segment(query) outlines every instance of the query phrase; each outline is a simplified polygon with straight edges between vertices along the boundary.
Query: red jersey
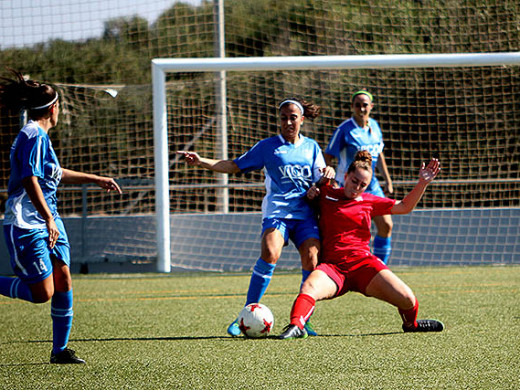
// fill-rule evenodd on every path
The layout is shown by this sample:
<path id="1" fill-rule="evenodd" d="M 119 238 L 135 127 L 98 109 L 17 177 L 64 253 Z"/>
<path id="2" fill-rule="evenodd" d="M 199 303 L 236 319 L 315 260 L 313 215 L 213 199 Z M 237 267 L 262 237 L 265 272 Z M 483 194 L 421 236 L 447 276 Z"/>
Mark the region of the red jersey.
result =
<path id="1" fill-rule="evenodd" d="M 328 185 L 321 188 L 319 200 L 320 212 L 320 219 L 319 223 L 322 240 L 322 248 L 321 261 L 329 263 L 342 263 L 350 256 L 370 254 L 369 244 L 371 236 L 370 230 L 371 222 L 373 216 L 390 214 L 390 211 L 395 204 L 396 200 L 365 193 L 355 199 L 346 199 L 343 188 L 333 188 Z"/>

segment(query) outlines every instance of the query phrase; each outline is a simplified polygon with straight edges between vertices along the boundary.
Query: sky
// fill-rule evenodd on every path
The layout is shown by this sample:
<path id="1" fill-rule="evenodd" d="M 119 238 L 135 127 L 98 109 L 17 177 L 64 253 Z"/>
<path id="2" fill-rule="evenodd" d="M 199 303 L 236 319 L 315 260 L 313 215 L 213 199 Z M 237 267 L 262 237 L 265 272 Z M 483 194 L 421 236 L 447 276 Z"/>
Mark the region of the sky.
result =
<path id="1" fill-rule="evenodd" d="M 29 46 L 52 39 L 75 40 L 82 40 L 102 35 L 105 21 L 116 17 L 137 15 L 146 19 L 152 24 L 159 15 L 179 0 L 13 0 L 0 0 L 0 49 L 15 47 Z M 196 5 L 201 3 L 201 0 L 182 0 L 182 2 Z"/>

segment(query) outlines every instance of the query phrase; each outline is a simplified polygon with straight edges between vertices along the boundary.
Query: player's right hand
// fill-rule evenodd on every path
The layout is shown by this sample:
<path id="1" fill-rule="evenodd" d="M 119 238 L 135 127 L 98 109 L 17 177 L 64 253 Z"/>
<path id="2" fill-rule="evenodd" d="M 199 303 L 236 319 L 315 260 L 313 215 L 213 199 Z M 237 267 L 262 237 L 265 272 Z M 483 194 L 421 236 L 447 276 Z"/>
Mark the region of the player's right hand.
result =
<path id="1" fill-rule="evenodd" d="M 190 165 L 199 165 L 200 161 L 200 156 L 195 152 L 182 151 L 178 151 L 175 153 L 182 155 L 185 159 L 186 162 Z"/>
<path id="2" fill-rule="evenodd" d="M 306 196 L 309 201 L 311 201 L 315 199 L 319 196 L 320 192 L 320 190 L 314 183 L 307 191 L 307 192 Z"/>
<path id="3" fill-rule="evenodd" d="M 50 249 L 54 248 L 59 236 L 59 231 L 55 222 L 53 218 L 49 219 L 51 220 L 46 221 L 46 224 L 49 236 L 48 237 L 49 245 Z"/>

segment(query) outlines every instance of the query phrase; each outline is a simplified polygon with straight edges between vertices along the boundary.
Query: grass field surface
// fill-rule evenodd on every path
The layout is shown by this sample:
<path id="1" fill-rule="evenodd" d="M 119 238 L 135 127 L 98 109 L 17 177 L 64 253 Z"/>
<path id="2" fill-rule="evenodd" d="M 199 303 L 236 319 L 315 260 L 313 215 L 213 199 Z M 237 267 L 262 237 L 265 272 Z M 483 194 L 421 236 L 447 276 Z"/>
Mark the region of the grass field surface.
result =
<path id="1" fill-rule="evenodd" d="M 225 330 L 243 305 L 250 276 L 245 274 L 99 275 L 74 275 L 75 317 L 69 346 L 88 364 L 76 366 L 48 364 L 51 347 L 50 303 L 36 305 L 0 296 L 0 389 L 520 389 L 520 267 L 491 267 L 395 268 L 395 273 L 411 286 L 420 301 L 419 318 L 437 318 L 444 322 L 447 328 L 443 333 L 420 334 L 403 334 L 397 310 L 388 304 L 352 292 L 335 300 L 319 302 L 312 321 L 320 336 L 304 340 L 250 339 L 228 337 Z M 270 307 L 275 317 L 274 336 L 288 323 L 289 313 L 300 283 L 300 276 L 292 273 L 276 273 L 262 302 Z"/>

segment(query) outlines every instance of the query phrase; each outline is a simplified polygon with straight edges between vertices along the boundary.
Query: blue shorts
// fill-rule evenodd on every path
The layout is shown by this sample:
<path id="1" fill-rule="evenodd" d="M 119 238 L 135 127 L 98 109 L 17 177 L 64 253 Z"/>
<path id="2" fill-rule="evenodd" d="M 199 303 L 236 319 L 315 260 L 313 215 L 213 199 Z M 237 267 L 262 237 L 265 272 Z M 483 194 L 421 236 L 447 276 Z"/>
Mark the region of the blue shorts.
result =
<path id="1" fill-rule="evenodd" d="M 295 245 L 298 249 L 307 239 L 314 238 L 318 240 L 320 239 L 318 223 L 315 218 L 310 218 L 306 220 L 280 219 L 272 218 L 264 218 L 262 224 L 262 236 L 264 231 L 270 228 L 275 228 L 281 233 L 284 239 L 284 246 L 288 245 L 289 238 Z"/>
<path id="2" fill-rule="evenodd" d="M 64 225 L 60 218 L 56 218 L 55 222 L 60 232 L 59 237 L 53 249 L 50 249 L 48 243 L 48 233 L 47 229 L 25 229 L 19 228 L 13 225 L 4 225 L 4 231 L 5 239 L 11 258 L 11 265 L 15 274 L 21 279 L 28 284 L 33 284 L 42 281 L 52 275 L 53 269 L 51 257 L 58 259 L 70 267 L 70 247 Z"/>
<path id="3" fill-rule="evenodd" d="M 386 196 L 379 183 L 379 181 L 375 180 L 376 181 L 371 181 L 365 191 L 367 193 L 373 194 L 373 195 L 385 198 Z"/>

